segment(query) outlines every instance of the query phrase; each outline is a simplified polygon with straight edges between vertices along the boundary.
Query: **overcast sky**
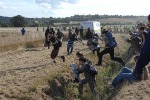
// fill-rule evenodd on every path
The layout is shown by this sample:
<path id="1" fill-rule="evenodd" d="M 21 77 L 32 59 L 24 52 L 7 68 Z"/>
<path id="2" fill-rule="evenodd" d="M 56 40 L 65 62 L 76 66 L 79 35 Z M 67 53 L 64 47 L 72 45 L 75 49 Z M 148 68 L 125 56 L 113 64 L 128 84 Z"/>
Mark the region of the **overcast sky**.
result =
<path id="1" fill-rule="evenodd" d="M 150 14 L 150 0 L 0 0 L 0 16 L 6 16 L 10 17 L 18 15 L 21 15 L 25 17 L 35 18 L 38 17 L 38 18 L 45 17 L 67 17 L 72 16 L 77 14 L 81 15 L 94 14 L 104 15 L 102 14 L 115 15 L 144 15 L 146 16 Z"/>

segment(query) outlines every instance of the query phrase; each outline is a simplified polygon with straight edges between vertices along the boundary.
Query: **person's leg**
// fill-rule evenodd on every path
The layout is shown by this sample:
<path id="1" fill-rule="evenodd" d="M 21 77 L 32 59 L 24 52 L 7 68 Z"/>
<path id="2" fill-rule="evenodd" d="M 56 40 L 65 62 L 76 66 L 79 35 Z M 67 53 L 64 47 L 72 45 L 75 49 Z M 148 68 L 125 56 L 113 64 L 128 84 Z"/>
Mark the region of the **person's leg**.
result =
<path id="1" fill-rule="evenodd" d="M 73 47 L 71 47 L 70 54 L 73 52 Z"/>
<path id="2" fill-rule="evenodd" d="M 99 53 L 98 58 L 98 64 L 96 65 L 102 65 L 102 59 L 103 55 L 108 53 L 109 52 L 109 48 L 107 48 L 105 49 Z"/>
<path id="3" fill-rule="evenodd" d="M 132 73 L 132 70 L 126 67 L 123 67 L 120 73 Z"/>
<path id="4" fill-rule="evenodd" d="M 67 55 L 70 55 L 70 47 L 67 47 Z"/>
<path id="5" fill-rule="evenodd" d="M 96 52 L 97 50 L 97 57 L 99 54 L 100 48 L 97 48 Z"/>
<path id="6" fill-rule="evenodd" d="M 112 84 L 115 88 L 119 83 L 123 82 L 124 79 L 128 80 L 132 80 L 130 79 L 135 80 L 136 80 L 136 77 L 131 73 L 122 73 L 120 74 L 114 78 L 113 82 L 112 80 Z"/>
<path id="7" fill-rule="evenodd" d="M 114 57 L 114 48 L 110 48 L 109 51 L 109 52 L 111 59 L 120 63 L 124 66 L 125 66 L 125 65 L 124 61 L 120 58 L 118 57 Z"/>
<path id="8" fill-rule="evenodd" d="M 95 78 L 90 78 L 89 82 L 88 83 L 91 90 L 91 92 L 93 92 L 94 94 L 95 90 L 94 92 L 95 84 Z"/>
<path id="9" fill-rule="evenodd" d="M 51 53 L 51 59 L 53 59 L 54 63 L 56 63 L 55 58 L 57 57 L 59 50 L 59 49 L 54 48 Z"/>
<path id="10" fill-rule="evenodd" d="M 82 95 L 83 93 L 83 85 L 87 83 L 89 81 L 85 79 L 81 80 L 81 82 L 80 80 L 78 89 L 79 95 Z"/>
<path id="11" fill-rule="evenodd" d="M 141 79 L 141 76 L 143 72 L 143 68 L 150 62 L 150 56 L 146 54 L 141 54 L 136 64 L 135 70 L 135 74 L 136 73 L 138 78 Z"/>

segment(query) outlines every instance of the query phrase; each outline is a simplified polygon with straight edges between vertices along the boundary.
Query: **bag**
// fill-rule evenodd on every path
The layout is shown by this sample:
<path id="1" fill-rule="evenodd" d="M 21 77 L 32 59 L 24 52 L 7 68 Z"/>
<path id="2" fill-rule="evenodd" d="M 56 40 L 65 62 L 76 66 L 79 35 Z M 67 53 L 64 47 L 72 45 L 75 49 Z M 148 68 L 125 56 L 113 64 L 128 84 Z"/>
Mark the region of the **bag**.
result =
<path id="1" fill-rule="evenodd" d="M 108 32 L 107 31 L 106 36 L 108 40 L 108 43 L 105 45 L 108 47 L 116 47 L 117 45 L 117 41 L 116 43 L 115 36 L 114 38 L 110 32 Z"/>
<path id="2" fill-rule="evenodd" d="M 96 68 L 92 65 L 90 65 L 90 72 L 92 76 L 94 76 L 98 74 L 98 72 Z"/>

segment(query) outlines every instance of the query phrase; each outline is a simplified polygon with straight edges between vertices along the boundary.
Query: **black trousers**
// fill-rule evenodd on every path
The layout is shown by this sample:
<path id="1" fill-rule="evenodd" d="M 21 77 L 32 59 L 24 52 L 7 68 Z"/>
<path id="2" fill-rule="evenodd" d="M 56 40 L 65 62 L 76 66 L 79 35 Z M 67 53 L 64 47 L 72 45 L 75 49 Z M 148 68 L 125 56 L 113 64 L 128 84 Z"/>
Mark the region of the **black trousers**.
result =
<path id="1" fill-rule="evenodd" d="M 67 47 L 67 54 L 70 55 L 73 51 L 73 47 Z"/>
<path id="2" fill-rule="evenodd" d="M 98 64 L 102 65 L 102 59 L 103 55 L 109 53 L 110 56 L 112 60 L 116 61 L 122 64 L 123 63 L 125 62 L 120 58 L 118 57 L 114 57 L 114 47 L 110 47 L 112 48 L 105 48 L 104 50 L 100 52 L 98 58 L 99 58 L 98 63 Z"/>

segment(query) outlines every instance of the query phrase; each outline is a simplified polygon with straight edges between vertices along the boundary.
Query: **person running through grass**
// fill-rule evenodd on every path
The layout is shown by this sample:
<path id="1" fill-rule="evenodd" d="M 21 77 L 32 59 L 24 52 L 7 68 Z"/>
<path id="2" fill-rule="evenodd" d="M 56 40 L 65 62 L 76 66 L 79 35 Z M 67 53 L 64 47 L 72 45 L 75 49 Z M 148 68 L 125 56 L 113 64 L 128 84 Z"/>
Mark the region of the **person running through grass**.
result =
<path id="1" fill-rule="evenodd" d="M 116 40 L 115 42 L 115 37 L 112 36 L 112 33 L 107 30 L 103 30 L 102 33 L 103 34 L 105 35 L 105 49 L 99 53 L 98 59 L 98 63 L 95 65 L 100 66 L 102 66 L 102 59 L 103 55 L 107 54 L 108 52 L 112 60 L 116 61 L 120 63 L 124 66 L 125 66 L 125 62 L 120 58 L 118 57 L 114 57 L 114 49 L 117 45 Z"/>
<path id="2" fill-rule="evenodd" d="M 23 37 L 24 34 L 25 36 L 26 30 L 24 28 L 24 26 L 21 31 Z"/>
<path id="3" fill-rule="evenodd" d="M 139 54 L 141 49 L 141 40 L 142 42 L 141 38 L 138 33 L 134 33 L 129 30 L 129 33 L 131 37 L 129 37 L 131 38 L 126 40 L 129 44 L 130 42 L 130 45 L 128 51 L 128 55 L 127 59 L 129 59 L 134 55 Z"/>
<path id="4" fill-rule="evenodd" d="M 93 34 L 90 29 L 89 27 L 85 37 L 87 40 L 87 44 L 89 47 L 92 43 L 92 38 Z"/>
<path id="5" fill-rule="evenodd" d="M 83 26 L 81 26 L 80 31 L 80 39 L 83 39 Z"/>
<path id="6" fill-rule="evenodd" d="M 47 45 L 49 49 L 49 44 L 50 44 L 48 40 L 48 33 L 50 32 L 50 28 L 48 26 L 45 32 L 45 41 L 44 46 L 47 47 Z"/>
<path id="7" fill-rule="evenodd" d="M 49 43 L 49 47 L 51 43 L 54 47 L 51 53 L 51 59 L 53 59 L 53 62 L 56 63 L 55 58 L 57 57 L 59 50 L 62 45 L 62 42 L 55 37 L 52 32 L 49 32 L 48 35 L 48 39 L 46 40 L 48 40 L 50 44 Z M 62 56 L 61 57 L 63 61 L 64 62 L 65 62 L 65 58 L 66 57 Z"/>
<path id="8" fill-rule="evenodd" d="M 145 41 L 141 50 L 139 59 L 138 60 L 136 64 L 136 66 L 134 72 L 133 72 L 137 79 L 141 80 L 143 78 L 141 77 L 143 72 L 143 68 L 150 62 L 150 31 L 148 31 L 145 37 Z M 148 20 L 149 25 L 150 23 L 150 15 L 149 13 Z"/>
<path id="9" fill-rule="evenodd" d="M 125 80 L 137 80 L 137 78 L 131 69 L 127 68 L 128 67 L 123 67 L 120 73 L 113 79 L 112 84 L 113 87 L 116 87 Z M 149 71 L 147 67 L 147 66 L 143 68 L 144 70 L 142 76 L 141 74 L 142 80 L 147 80 L 149 76 Z M 134 57 L 134 62 L 136 63 L 139 58 L 139 55 Z"/>
<path id="10" fill-rule="evenodd" d="M 82 66 L 81 67 L 78 63 L 74 64 L 76 63 L 71 63 L 70 66 L 72 69 L 73 74 L 75 78 L 74 81 L 74 83 L 76 83 L 80 82 L 79 73 L 80 72 L 81 74 L 81 71 L 79 70 Z M 76 52 L 76 56 L 75 60 L 78 60 L 82 57 L 84 57 L 82 53 L 78 52 Z M 92 65 L 92 62 L 88 59 L 86 57 L 86 62 L 91 65 Z"/>
<path id="11" fill-rule="evenodd" d="M 94 33 L 96 34 L 93 34 L 92 40 L 92 44 L 88 47 L 90 47 L 90 51 L 91 49 L 94 55 L 96 50 L 97 54 L 98 57 L 100 49 L 99 41 L 98 43 L 99 38 L 98 34 Z"/>
<path id="12" fill-rule="evenodd" d="M 56 36 L 62 43 L 64 35 L 60 30 L 61 29 L 58 29 L 56 35 Z"/>
<path id="13" fill-rule="evenodd" d="M 85 78 L 83 79 L 79 82 L 78 91 L 79 92 L 78 97 L 81 98 L 83 93 L 83 86 L 88 83 L 92 92 L 95 93 L 97 93 L 97 91 L 95 87 L 95 75 L 92 75 L 90 69 L 91 64 L 90 66 L 90 64 L 86 63 L 86 58 L 82 57 L 80 58 L 79 59 L 79 63 L 82 67 L 78 70 L 80 70 L 79 74 L 80 72 L 83 73 L 84 73 Z"/>
<path id="14" fill-rule="evenodd" d="M 68 38 L 70 38 L 72 36 L 72 32 L 73 32 L 70 26 L 68 30 L 68 36 L 69 34 Z"/>
<path id="15" fill-rule="evenodd" d="M 72 34 L 68 41 L 67 48 L 67 55 L 69 55 L 73 52 L 74 44 L 75 41 L 78 41 L 76 33 L 75 33 L 73 34 Z"/>

